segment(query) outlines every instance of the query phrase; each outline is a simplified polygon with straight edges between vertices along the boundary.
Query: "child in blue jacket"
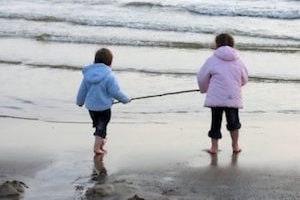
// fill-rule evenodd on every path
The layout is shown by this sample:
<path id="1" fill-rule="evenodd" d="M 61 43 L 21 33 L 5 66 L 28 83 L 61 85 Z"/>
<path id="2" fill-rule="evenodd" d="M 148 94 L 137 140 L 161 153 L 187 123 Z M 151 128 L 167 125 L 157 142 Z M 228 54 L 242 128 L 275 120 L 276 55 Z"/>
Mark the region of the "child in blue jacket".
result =
<path id="1" fill-rule="evenodd" d="M 113 56 L 110 50 L 105 48 L 97 50 L 95 57 L 94 64 L 86 66 L 83 70 L 83 78 L 78 92 L 76 104 L 79 106 L 85 105 L 88 110 L 93 123 L 93 127 L 95 127 L 95 131 L 94 133 L 95 139 L 94 150 L 95 154 L 102 154 L 106 152 L 103 147 L 106 141 L 106 129 L 111 117 L 111 109 L 114 98 L 123 103 L 127 103 L 130 102 L 129 97 L 121 91 L 117 79 L 112 71 L 111 67 Z"/>

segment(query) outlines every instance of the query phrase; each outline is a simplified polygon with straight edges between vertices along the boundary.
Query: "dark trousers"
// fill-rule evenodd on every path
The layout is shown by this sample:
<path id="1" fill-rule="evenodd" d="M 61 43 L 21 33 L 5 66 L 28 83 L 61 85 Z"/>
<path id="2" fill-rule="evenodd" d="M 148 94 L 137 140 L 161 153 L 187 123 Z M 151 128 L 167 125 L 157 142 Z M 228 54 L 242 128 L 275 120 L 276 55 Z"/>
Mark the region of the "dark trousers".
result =
<path id="1" fill-rule="evenodd" d="M 93 111 L 89 110 L 89 113 L 93 123 L 93 127 L 95 127 L 95 130 L 94 135 L 102 138 L 106 138 L 107 132 L 107 126 L 111 118 L 111 109 L 106 109 L 108 110 L 100 111 Z"/>
<path id="2" fill-rule="evenodd" d="M 208 134 L 208 136 L 214 139 L 218 139 L 222 138 L 221 129 L 223 112 L 225 112 L 227 124 L 227 126 L 226 124 L 227 130 L 232 131 L 237 130 L 241 128 L 241 125 L 239 119 L 239 112 L 238 108 L 222 107 L 212 107 L 211 109 L 212 117 L 211 124 L 211 128 Z"/>

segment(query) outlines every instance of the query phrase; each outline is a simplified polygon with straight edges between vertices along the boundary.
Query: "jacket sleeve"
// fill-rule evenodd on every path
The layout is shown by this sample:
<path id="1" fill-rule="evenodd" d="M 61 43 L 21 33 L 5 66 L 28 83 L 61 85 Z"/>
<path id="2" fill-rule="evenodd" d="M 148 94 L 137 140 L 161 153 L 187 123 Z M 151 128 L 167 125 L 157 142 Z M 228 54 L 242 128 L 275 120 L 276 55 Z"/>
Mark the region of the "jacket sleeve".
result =
<path id="1" fill-rule="evenodd" d="M 111 96 L 115 99 L 125 104 L 126 103 L 130 102 L 130 98 L 123 92 L 121 90 L 118 82 L 115 76 L 113 75 L 112 74 L 109 78 L 108 83 L 107 81 L 108 86 L 107 89 L 108 87 L 108 92 L 110 95 Z"/>
<path id="2" fill-rule="evenodd" d="M 207 60 L 203 66 L 202 66 L 197 74 L 197 80 L 199 88 L 201 93 L 206 93 L 208 89 L 211 76 L 210 72 L 210 68 L 208 64 L 208 62 Z"/>
<path id="3" fill-rule="evenodd" d="M 80 85 L 80 86 L 77 96 L 76 103 L 78 106 L 82 106 L 84 104 L 88 89 L 87 91 L 87 87 L 86 84 L 84 80 L 85 79 L 83 79 Z"/>
<path id="4" fill-rule="evenodd" d="M 248 71 L 245 65 L 244 64 L 243 62 L 241 66 L 242 66 L 242 74 L 241 72 L 242 76 L 241 79 L 242 81 L 241 82 L 243 87 L 248 81 Z"/>

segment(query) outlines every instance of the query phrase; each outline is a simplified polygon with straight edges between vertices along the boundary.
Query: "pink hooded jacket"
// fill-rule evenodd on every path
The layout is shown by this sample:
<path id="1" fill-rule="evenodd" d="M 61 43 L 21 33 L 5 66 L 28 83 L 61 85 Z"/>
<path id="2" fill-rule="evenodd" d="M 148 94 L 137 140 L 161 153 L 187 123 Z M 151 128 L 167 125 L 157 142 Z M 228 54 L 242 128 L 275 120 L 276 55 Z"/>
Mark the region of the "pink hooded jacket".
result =
<path id="1" fill-rule="evenodd" d="M 242 102 L 241 87 L 247 83 L 248 79 L 248 74 L 247 70 L 245 66 L 238 56 L 237 50 L 228 46 L 222 46 L 215 50 L 214 54 L 208 58 L 197 74 L 197 78 L 200 91 L 207 94 L 204 106 L 209 107 L 226 107 L 241 108 L 243 107 Z"/>

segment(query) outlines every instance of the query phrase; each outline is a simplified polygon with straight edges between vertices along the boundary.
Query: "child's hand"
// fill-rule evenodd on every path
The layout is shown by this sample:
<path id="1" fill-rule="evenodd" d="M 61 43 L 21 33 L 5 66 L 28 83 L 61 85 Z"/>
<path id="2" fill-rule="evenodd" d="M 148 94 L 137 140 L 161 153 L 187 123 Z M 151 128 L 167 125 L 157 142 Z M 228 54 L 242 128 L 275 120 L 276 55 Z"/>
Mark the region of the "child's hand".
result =
<path id="1" fill-rule="evenodd" d="M 127 104 L 131 102 L 132 100 L 132 98 L 129 98 L 128 101 L 124 102 L 123 103 L 123 104 Z"/>

